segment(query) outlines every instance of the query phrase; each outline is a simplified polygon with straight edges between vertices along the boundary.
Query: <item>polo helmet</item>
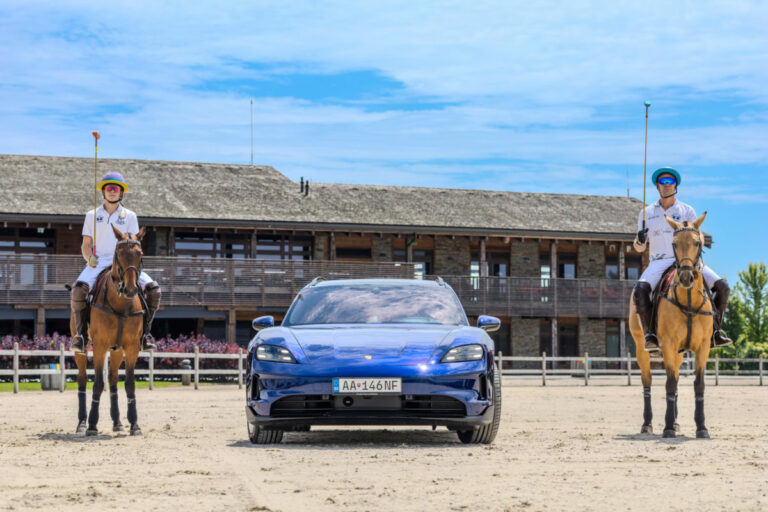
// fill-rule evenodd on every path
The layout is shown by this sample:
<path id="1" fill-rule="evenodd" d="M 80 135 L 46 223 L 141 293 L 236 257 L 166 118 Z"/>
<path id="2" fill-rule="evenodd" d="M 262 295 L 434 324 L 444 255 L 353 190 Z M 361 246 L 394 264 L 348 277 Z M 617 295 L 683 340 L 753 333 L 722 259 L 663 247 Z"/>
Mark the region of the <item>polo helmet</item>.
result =
<path id="1" fill-rule="evenodd" d="M 652 178 L 652 182 L 655 186 L 657 183 L 657 181 L 660 175 L 665 174 L 670 174 L 674 176 L 678 187 L 681 183 L 681 178 L 679 173 L 675 169 L 668 167 L 663 167 L 658 169 L 653 173 Z"/>
<path id="2" fill-rule="evenodd" d="M 112 171 L 106 173 L 98 184 L 96 188 L 100 191 L 102 191 L 104 187 L 109 184 L 115 184 L 121 186 L 123 190 L 123 193 L 128 192 L 129 188 L 123 176 L 118 172 Z"/>

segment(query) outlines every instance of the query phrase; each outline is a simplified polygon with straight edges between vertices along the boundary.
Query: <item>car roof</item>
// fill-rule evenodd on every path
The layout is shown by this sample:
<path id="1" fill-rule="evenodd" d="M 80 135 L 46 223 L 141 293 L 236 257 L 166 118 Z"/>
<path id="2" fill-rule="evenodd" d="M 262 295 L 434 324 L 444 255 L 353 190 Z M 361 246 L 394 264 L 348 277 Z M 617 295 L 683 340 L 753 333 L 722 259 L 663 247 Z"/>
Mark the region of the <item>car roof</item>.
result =
<path id="1" fill-rule="evenodd" d="M 308 287 L 351 286 L 368 285 L 391 285 L 421 287 L 440 287 L 445 285 L 441 281 L 431 280 L 409 279 L 383 278 L 357 279 L 342 279 L 326 280 L 319 278 L 306 286 Z"/>

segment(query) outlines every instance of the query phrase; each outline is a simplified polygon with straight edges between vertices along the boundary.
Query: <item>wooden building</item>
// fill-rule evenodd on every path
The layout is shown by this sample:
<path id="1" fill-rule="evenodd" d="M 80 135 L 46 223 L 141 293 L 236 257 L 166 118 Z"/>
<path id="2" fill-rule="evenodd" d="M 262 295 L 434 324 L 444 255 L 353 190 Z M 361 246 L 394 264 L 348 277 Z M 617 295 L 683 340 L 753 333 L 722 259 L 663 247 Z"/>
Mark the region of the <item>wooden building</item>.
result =
<path id="1" fill-rule="evenodd" d="M 451 189 L 294 182 L 271 167 L 181 162 L 101 159 L 100 174 L 110 170 L 122 172 L 131 188 L 123 200 L 149 231 L 144 241 L 147 269 L 164 289 L 163 305 L 153 328 L 155 336 L 194 332 L 244 343 L 251 337 L 250 321 L 255 315 L 269 313 L 280 319 L 298 288 L 320 273 L 328 277 L 367 276 L 440 276 L 453 286 L 471 318 L 484 313 L 501 317 L 502 328 L 495 336 L 499 349 L 510 355 L 535 355 L 544 350 L 559 355 L 624 355 L 628 349 L 625 321 L 631 288 L 643 268 L 642 257 L 631 248 L 641 203 L 633 198 Z M 80 158 L 0 155 L 0 334 L 68 331 L 68 296 L 62 286 L 75 278 L 85 263 L 79 255 L 84 214 L 93 204 L 93 160 Z"/>

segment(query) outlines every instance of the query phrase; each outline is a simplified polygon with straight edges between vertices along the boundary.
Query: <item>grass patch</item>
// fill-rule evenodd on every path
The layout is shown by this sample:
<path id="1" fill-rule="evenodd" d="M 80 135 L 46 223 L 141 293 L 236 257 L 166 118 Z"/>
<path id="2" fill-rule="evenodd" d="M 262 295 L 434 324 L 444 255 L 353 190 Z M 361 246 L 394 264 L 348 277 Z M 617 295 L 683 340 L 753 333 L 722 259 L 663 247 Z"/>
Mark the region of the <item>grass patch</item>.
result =
<path id="1" fill-rule="evenodd" d="M 19 391 L 40 391 L 42 390 L 40 382 L 19 382 Z M 154 388 L 181 387 L 181 381 L 154 381 Z M 0 382 L 0 392 L 13 392 L 13 382 Z M 137 381 L 135 387 L 138 389 L 148 389 L 149 385 L 148 381 Z M 67 382 L 66 387 L 67 390 L 78 390 L 77 382 Z M 124 389 L 124 382 L 120 381 L 118 384 L 118 389 Z M 92 390 L 93 382 L 88 382 L 87 388 Z M 105 387 L 105 391 L 109 390 L 108 383 Z"/>

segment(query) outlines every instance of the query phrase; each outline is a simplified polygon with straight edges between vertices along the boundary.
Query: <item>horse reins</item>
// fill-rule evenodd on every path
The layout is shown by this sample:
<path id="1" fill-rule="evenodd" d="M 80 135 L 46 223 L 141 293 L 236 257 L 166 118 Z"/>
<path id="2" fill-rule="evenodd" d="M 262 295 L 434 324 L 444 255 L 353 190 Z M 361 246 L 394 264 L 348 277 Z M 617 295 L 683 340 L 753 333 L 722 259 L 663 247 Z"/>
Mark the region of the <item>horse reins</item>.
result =
<path id="1" fill-rule="evenodd" d="M 692 286 L 687 288 L 687 304 L 682 306 L 677 299 L 677 287 L 680 275 L 679 271 L 692 271 L 695 277 L 697 276 L 701 265 L 702 245 L 700 240 L 697 254 L 695 259 L 688 258 L 678 259 L 677 252 L 677 245 L 674 241 L 674 235 L 680 232 L 689 231 L 693 231 L 700 234 L 699 229 L 692 227 L 688 227 L 688 222 L 685 222 L 683 227 L 676 229 L 673 234 L 673 251 L 675 258 L 675 265 L 678 272 L 677 279 L 672 285 L 671 289 L 672 293 L 672 298 L 667 293 L 663 296 L 666 300 L 678 307 L 682 313 L 686 316 L 687 322 L 687 329 L 685 350 L 690 350 L 690 344 L 692 333 L 692 326 L 693 318 L 698 315 L 714 316 L 714 311 L 702 311 L 705 305 L 712 300 L 703 290 L 701 293 L 703 300 L 700 306 L 694 310 L 692 306 Z M 687 260 L 692 261 L 692 265 L 680 265 L 680 262 Z"/>

